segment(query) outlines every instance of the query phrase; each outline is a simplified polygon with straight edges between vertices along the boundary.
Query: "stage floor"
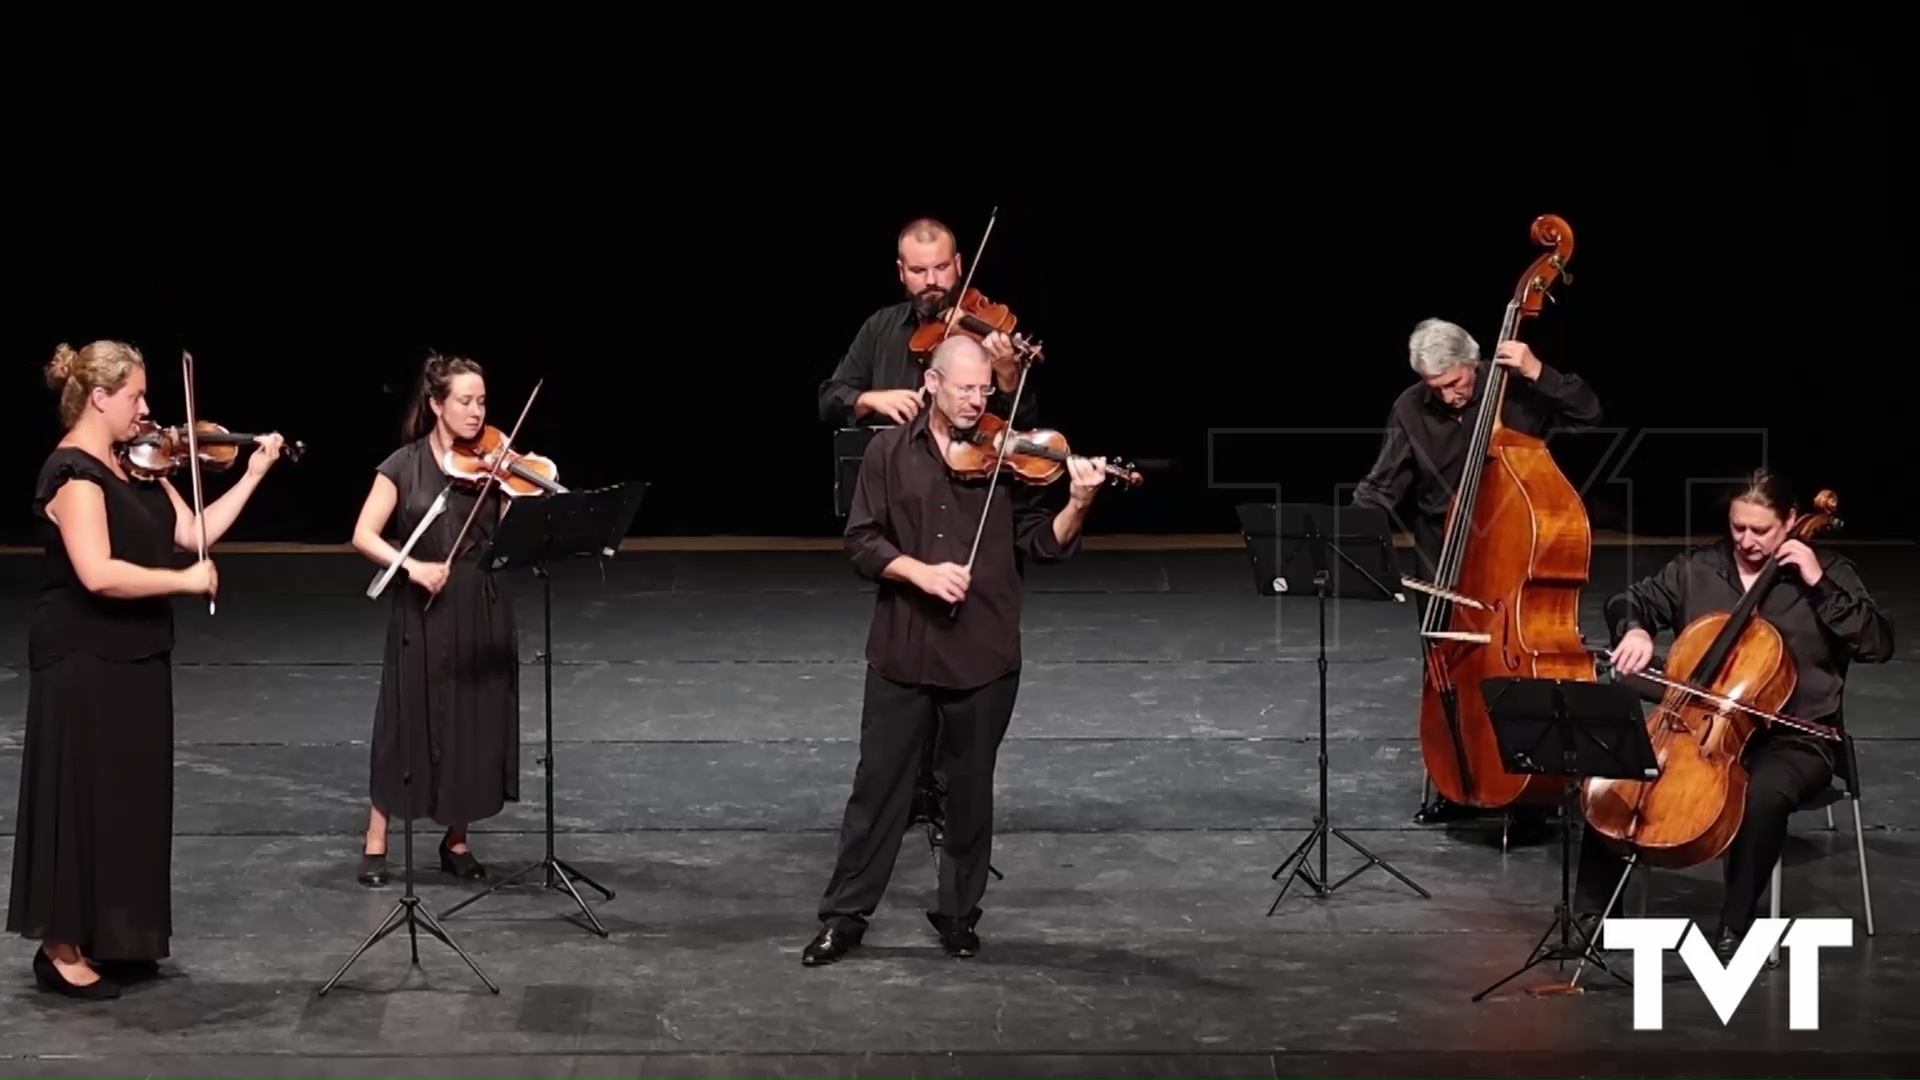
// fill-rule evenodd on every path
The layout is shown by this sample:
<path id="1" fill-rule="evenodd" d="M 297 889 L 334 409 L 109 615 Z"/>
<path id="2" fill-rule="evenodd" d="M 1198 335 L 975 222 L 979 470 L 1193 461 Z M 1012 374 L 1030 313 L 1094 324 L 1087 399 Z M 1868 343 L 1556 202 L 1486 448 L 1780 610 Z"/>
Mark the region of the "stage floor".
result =
<path id="1" fill-rule="evenodd" d="M 1432 893 L 1426 901 L 1376 867 L 1325 901 L 1293 889 L 1272 918 L 1273 870 L 1310 827 L 1317 804 L 1315 602 L 1258 597 L 1238 551 L 1098 552 L 1030 575 L 1022 697 L 999 769 L 994 882 L 975 960 L 945 958 L 922 915 L 935 883 L 927 843 L 913 833 L 864 948 L 830 969 L 801 967 L 854 764 L 869 592 L 834 552 L 640 552 L 562 569 L 552 584 L 558 853 L 618 894 L 590 897 L 611 938 L 584 932 L 566 895 L 532 888 L 498 894 L 447 919 L 447 928 L 501 988 L 494 997 L 448 949 L 423 935 L 416 970 L 403 933 L 376 946 L 325 999 L 315 994 L 401 894 L 355 883 L 385 605 L 364 598 L 372 567 L 349 555 L 228 555 L 218 615 L 182 602 L 178 622 L 174 955 L 163 978 L 109 1004 L 76 1004 L 34 991 L 25 940 L 0 955 L 0 1069 L 18 1076 L 679 1076 L 1907 1075 L 1920 1057 L 1920 848 L 1920 561 L 1913 547 L 1847 547 L 1901 635 L 1894 663 L 1854 669 L 1847 720 L 1859 739 L 1877 936 L 1866 938 L 1849 813 L 1831 834 L 1818 813 L 1797 817 L 1787 854 L 1786 913 L 1856 918 L 1856 945 L 1822 955 L 1820 1031 L 1787 1030 L 1788 967 L 1765 972 L 1725 1027 L 1676 957 L 1667 966 L 1664 1032 L 1633 1031 L 1632 991 L 1589 969 L 1584 997 L 1532 998 L 1541 970 L 1477 1005 L 1471 995 L 1521 963 L 1550 920 L 1560 884 L 1557 839 L 1500 849 L 1498 822 L 1414 826 L 1421 784 L 1414 605 L 1340 601 L 1330 606 L 1328 679 L 1333 821 Z M 525 576 L 516 581 L 523 656 L 523 802 L 475 830 L 475 851 L 499 875 L 542 856 L 540 592 Z M 37 558 L 0 557 L 0 878 L 10 855 L 26 690 L 25 643 Z M 1583 617 L 1597 644 L 1605 595 L 1671 555 L 1671 548 L 1597 548 Z M 1655 878 L 1647 913 L 1712 918 L 1719 865 Z M 420 896 L 438 912 L 476 889 L 437 872 L 438 831 L 416 833 Z M 1335 877 L 1363 861 L 1336 843 Z"/>

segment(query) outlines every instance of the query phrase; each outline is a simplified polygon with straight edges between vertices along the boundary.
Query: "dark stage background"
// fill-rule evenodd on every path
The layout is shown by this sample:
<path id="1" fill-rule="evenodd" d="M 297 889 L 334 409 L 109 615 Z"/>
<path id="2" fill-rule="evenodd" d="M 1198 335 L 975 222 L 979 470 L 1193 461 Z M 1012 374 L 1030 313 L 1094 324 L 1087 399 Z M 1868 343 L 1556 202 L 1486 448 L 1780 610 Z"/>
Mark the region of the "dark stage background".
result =
<path id="1" fill-rule="evenodd" d="M 546 379 L 520 445 L 555 458 L 570 487 L 640 478 L 654 485 L 634 534 L 832 535 L 829 433 L 816 417 L 815 393 L 868 312 L 897 298 L 892 246 L 899 225 L 921 213 L 948 220 L 970 257 L 993 205 L 1001 213 L 975 282 L 1046 343 L 1049 360 L 1032 378 L 1047 420 L 1080 451 L 1175 459 L 1178 471 L 1131 495 L 1104 498 L 1093 524 L 1098 532 L 1233 532 L 1236 501 L 1339 499 L 1370 464 L 1393 395 L 1410 382 L 1404 339 L 1429 314 L 1466 324 L 1489 354 L 1504 304 L 1531 258 L 1528 224 L 1543 211 L 1564 215 L 1577 232 L 1572 284 L 1526 334 L 1540 356 L 1597 386 L 1609 428 L 1563 443 L 1562 467 L 1587 492 L 1596 526 L 1659 536 L 1718 527 L 1699 479 L 1730 477 L 1763 460 L 1811 488 L 1837 487 L 1853 534 L 1902 538 L 1919 532 L 1906 486 L 1911 365 L 1896 336 L 1905 265 L 1892 238 L 1890 111 L 1877 73 L 1857 60 L 1696 61 L 1606 105 L 1555 103 L 1551 127 L 1509 132 L 1507 105 L 1441 105 L 1399 93 L 1369 119 L 1277 120 L 1269 138 L 1180 111 L 1126 128 L 1096 123 L 958 150 L 876 139 L 870 124 L 744 132 L 749 118 L 684 128 L 676 146 L 441 125 L 371 137 L 327 128 L 265 144 L 210 131 L 107 166 L 66 151 L 69 168 L 17 168 L 8 250 L 14 287 L 0 407 L 22 453 L 0 468 L 0 532 L 22 539 L 33 475 L 59 431 L 40 372 L 55 344 L 118 336 L 146 349 L 157 420 L 182 419 L 179 349 L 195 353 L 202 415 L 237 430 L 279 430 L 310 445 L 306 461 L 276 470 L 233 539 L 345 542 L 376 463 L 395 446 L 405 401 L 426 348 L 471 354 L 489 369 L 493 423 L 509 428 L 535 379 Z"/>

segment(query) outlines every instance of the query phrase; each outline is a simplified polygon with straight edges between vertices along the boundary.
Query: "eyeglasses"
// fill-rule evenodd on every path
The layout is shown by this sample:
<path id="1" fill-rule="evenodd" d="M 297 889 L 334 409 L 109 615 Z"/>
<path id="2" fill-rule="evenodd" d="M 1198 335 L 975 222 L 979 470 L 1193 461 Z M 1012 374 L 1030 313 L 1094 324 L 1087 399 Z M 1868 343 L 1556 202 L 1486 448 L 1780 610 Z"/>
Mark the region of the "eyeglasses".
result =
<path id="1" fill-rule="evenodd" d="M 991 398 L 997 391 L 997 386 L 992 384 L 974 385 L 965 385 L 948 382 L 950 387 L 963 397 L 969 397 L 978 396 L 982 398 Z M 942 379 L 946 381 L 943 374 Z"/>

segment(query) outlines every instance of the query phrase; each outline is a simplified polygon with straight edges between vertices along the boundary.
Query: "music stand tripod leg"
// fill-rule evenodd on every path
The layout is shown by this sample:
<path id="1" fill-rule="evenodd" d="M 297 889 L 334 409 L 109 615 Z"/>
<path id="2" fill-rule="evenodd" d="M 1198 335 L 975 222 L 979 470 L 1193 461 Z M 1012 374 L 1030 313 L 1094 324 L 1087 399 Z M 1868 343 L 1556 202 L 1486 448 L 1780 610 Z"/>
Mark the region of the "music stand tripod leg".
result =
<path id="1" fill-rule="evenodd" d="M 1329 801 L 1327 603 L 1331 588 L 1327 551 L 1352 568 L 1387 600 L 1395 596 L 1377 577 L 1359 565 L 1318 528 L 1317 520 L 1323 514 L 1331 517 L 1331 510 L 1309 511 L 1303 539 L 1312 562 L 1318 619 L 1317 666 L 1319 699 L 1318 716 L 1318 786 L 1319 810 L 1310 833 L 1271 876 L 1277 880 L 1292 864 L 1293 876 L 1305 881 L 1321 899 L 1329 896 L 1370 868 L 1378 866 L 1425 899 L 1431 899 L 1430 893 L 1402 872 L 1331 825 Z M 1329 836 L 1336 837 L 1367 861 L 1336 882 L 1331 880 L 1328 868 Z M 1278 908 L 1292 882 L 1290 877 L 1269 907 L 1270 917 Z M 1319 869 L 1317 875 L 1308 867 L 1307 856 L 1318 849 Z"/>
<path id="2" fill-rule="evenodd" d="M 1483 688 L 1504 762 L 1510 772 L 1561 776 L 1561 882 L 1554 918 L 1524 965 L 1474 996 L 1477 1003 L 1511 980 L 1545 962 L 1580 962 L 1571 980 L 1534 987 L 1531 992 L 1542 995 L 1579 993 L 1578 980 L 1589 962 L 1631 986 L 1631 981 L 1607 965 L 1600 955 L 1596 941 L 1580 926 L 1573 907 L 1573 817 L 1578 811 L 1577 792 L 1585 778 L 1640 779 L 1656 767 L 1637 699 L 1623 688 L 1576 680 L 1500 678 L 1484 680 Z M 1630 857 L 1601 917 L 1601 926 L 1619 899 L 1638 856 Z M 1610 732 L 1604 739 L 1591 733 L 1602 727 Z M 1557 930 L 1560 942 L 1548 944 Z"/>
<path id="3" fill-rule="evenodd" d="M 532 569 L 542 583 L 543 611 L 543 647 L 540 654 L 543 664 L 544 688 L 545 750 L 539 762 L 543 767 L 545 787 L 545 856 L 449 908 L 445 914 L 449 916 L 522 879 L 535 870 L 544 870 L 543 888 L 567 893 L 574 899 L 592 932 L 604 938 L 611 935 L 572 883 L 576 879 L 601 893 L 609 901 L 614 894 L 558 858 L 555 851 L 554 742 L 553 736 L 552 635 L 551 575 L 546 565 L 540 562 Z"/>
<path id="4" fill-rule="evenodd" d="M 410 815 L 403 819 L 404 843 L 404 892 L 381 925 L 356 948 L 339 969 L 318 991 L 318 996 L 325 997 L 354 964 L 376 944 L 404 925 L 408 929 L 411 965 L 419 966 L 419 930 L 423 925 L 428 933 L 450 949 L 464 962 L 493 994 L 499 994 L 499 988 L 466 952 L 451 937 L 414 892 L 412 819 Z M 402 774 L 402 788 L 410 795 L 411 773 L 410 768 Z M 404 719 L 401 723 L 402 760 L 406 762 L 406 727 Z"/>

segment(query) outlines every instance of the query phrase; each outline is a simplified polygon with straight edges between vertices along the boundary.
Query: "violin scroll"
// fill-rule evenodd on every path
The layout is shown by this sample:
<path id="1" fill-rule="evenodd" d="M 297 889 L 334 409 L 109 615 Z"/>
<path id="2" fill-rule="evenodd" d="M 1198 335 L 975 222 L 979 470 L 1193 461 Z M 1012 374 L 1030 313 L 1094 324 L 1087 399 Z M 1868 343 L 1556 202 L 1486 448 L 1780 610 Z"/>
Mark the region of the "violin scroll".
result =
<path id="1" fill-rule="evenodd" d="M 1574 254 L 1575 242 L 1573 230 L 1566 220 L 1555 214 L 1543 214 L 1532 223 L 1530 234 L 1534 244 L 1552 249 L 1537 258 L 1520 279 L 1513 299 L 1523 318 L 1538 316 L 1544 301 L 1552 300 L 1551 289 L 1563 278 L 1568 285 L 1574 281 L 1568 267 Z"/>

